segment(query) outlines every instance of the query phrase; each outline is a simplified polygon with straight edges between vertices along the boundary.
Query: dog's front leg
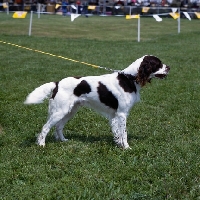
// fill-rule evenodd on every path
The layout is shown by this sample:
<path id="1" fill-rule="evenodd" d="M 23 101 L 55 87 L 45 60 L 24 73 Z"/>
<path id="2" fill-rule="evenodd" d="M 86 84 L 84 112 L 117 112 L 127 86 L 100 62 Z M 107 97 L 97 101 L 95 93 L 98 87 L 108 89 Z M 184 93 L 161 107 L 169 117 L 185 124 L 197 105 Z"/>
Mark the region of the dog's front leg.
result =
<path id="1" fill-rule="evenodd" d="M 114 135 L 114 140 L 118 146 L 122 147 L 124 149 L 130 148 L 128 143 L 127 140 L 126 122 L 126 116 L 123 114 L 118 114 L 112 119 L 111 123 L 112 131 Z"/>

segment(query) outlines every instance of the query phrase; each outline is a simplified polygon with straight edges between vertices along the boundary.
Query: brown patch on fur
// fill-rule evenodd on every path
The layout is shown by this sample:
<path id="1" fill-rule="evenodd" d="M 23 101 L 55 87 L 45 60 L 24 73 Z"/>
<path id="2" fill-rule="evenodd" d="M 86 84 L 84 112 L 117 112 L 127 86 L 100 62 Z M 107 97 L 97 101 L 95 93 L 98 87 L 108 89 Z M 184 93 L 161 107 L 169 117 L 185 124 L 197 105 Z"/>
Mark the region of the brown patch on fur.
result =
<path id="1" fill-rule="evenodd" d="M 142 87 L 147 84 L 147 83 L 151 81 L 150 77 L 149 79 L 150 74 L 151 74 L 159 70 L 162 66 L 162 62 L 157 57 L 153 56 L 145 56 L 139 68 L 138 73 L 136 80 Z"/>

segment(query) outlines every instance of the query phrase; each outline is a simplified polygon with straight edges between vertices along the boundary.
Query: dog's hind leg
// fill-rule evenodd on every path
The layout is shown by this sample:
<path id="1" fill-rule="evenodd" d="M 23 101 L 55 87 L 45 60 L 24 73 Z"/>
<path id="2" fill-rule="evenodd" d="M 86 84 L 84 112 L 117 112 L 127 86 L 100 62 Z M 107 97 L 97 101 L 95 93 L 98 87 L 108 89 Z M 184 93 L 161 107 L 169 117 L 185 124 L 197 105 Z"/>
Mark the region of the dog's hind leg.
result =
<path id="1" fill-rule="evenodd" d="M 55 126 L 56 126 L 56 131 L 55 129 L 54 135 L 56 140 L 64 141 L 68 141 L 69 140 L 65 138 L 63 134 L 63 129 L 65 125 L 69 119 L 68 114 L 64 117 L 64 118 L 59 121 Z"/>
<path id="2" fill-rule="evenodd" d="M 41 132 L 38 137 L 37 140 L 38 145 L 43 146 L 45 146 L 45 139 L 47 135 L 51 128 L 55 125 L 66 116 L 69 111 L 70 113 L 70 106 L 63 104 L 58 105 L 53 99 L 50 99 L 49 104 L 49 115 L 48 119 L 46 123 L 43 127 Z"/>
<path id="3" fill-rule="evenodd" d="M 121 114 L 117 113 L 115 117 L 112 119 L 111 123 L 112 131 L 114 135 L 114 140 L 118 146 L 122 147 L 124 149 L 130 148 L 128 143 L 127 140 L 126 122 L 126 116 L 123 114 Z"/>
<path id="4" fill-rule="evenodd" d="M 63 129 L 65 125 L 76 113 L 80 105 L 79 104 L 75 104 L 71 111 L 71 112 L 66 115 L 55 125 L 56 127 L 56 129 L 54 135 L 56 140 L 65 141 L 69 140 L 65 138 L 63 134 Z"/>
<path id="5" fill-rule="evenodd" d="M 57 112 L 53 114 L 52 114 L 49 118 L 47 122 L 43 127 L 41 132 L 38 137 L 37 140 L 38 145 L 43 146 L 45 146 L 45 139 L 48 133 L 53 126 L 64 117 L 64 113 L 63 115 L 62 112 Z"/>

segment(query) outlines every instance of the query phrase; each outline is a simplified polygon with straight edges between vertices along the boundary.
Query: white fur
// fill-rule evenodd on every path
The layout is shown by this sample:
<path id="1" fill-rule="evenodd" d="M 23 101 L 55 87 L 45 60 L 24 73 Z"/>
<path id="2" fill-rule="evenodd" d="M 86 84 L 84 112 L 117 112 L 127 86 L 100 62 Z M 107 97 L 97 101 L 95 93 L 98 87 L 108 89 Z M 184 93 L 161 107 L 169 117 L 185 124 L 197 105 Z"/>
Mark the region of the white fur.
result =
<path id="1" fill-rule="evenodd" d="M 110 123 L 114 137 L 114 141 L 118 144 L 117 145 L 125 149 L 130 147 L 127 141 L 126 120 L 130 110 L 134 104 L 140 100 L 139 92 L 141 87 L 140 84 L 135 82 L 135 84 L 137 91 L 135 92 L 125 92 L 123 88 L 119 85 L 119 81 L 117 80 L 118 72 L 99 76 L 91 76 L 83 77 L 79 79 L 72 77 L 65 78 L 60 81 L 58 87 L 58 91 L 56 94 L 54 99 L 50 98 L 49 103 L 49 117 L 47 123 L 43 126 L 42 131 L 38 136 L 37 143 L 41 146 L 45 146 L 45 139 L 52 126 L 56 126 L 55 137 L 63 141 L 67 141 L 63 134 L 63 130 L 64 126 L 74 115 L 77 111 L 80 106 L 86 106 L 92 108 L 100 113 L 108 119 Z M 42 103 L 44 99 L 50 97 L 52 94 L 52 92 L 56 86 L 54 82 L 50 82 L 43 85 L 37 88 L 31 93 L 28 96 L 24 104 L 33 104 Z M 97 89 L 100 82 L 105 85 L 109 91 L 111 91 L 118 101 L 118 106 L 117 110 L 105 105 L 105 104 L 100 101 Z M 137 76 L 140 65 L 144 58 L 144 56 L 134 62 L 128 67 L 121 72 L 125 74 L 129 74 L 133 76 Z M 91 89 L 91 92 L 83 94 L 80 96 L 74 95 L 74 90 L 77 86 L 84 79 L 89 85 Z M 161 69 L 153 74 L 152 73 L 149 78 L 154 77 L 154 74 L 167 74 L 169 70 L 167 70 L 167 66 L 163 64 Z"/>

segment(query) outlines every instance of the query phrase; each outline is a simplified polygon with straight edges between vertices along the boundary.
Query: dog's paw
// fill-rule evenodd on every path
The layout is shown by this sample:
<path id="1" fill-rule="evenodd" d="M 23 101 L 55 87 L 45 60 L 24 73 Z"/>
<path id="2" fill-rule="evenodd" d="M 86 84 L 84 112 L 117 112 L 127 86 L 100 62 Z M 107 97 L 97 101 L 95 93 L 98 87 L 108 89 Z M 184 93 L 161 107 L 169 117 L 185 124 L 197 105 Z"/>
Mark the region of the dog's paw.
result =
<path id="1" fill-rule="evenodd" d="M 127 150 L 131 150 L 132 148 L 128 145 L 129 146 L 126 146 L 122 149 Z"/>
<path id="2" fill-rule="evenodd" d="M 43 144 L 40 144 L 38 145 L 44 148 L 45 147 L 45 143 L 41 143 Z"/>
<path id="3" fill-rule="evenodd" d="M 42 147 L 45 147 L 45 143 L 40 142 L 40 144 L 37 140 L 36 144 Z"/>
<path id="4" fill-rule="evenodd" d="M 65 142 L 69 141 L 67 140 L 69 139 L 64 138 L 60 141 Z"/>
<path id="5" fill-rule="evenodd" d="M 41 141 L 37 141 L 36 143 L 40 146 L 45 147 L 45 142 Z"/>
<path id="6" fill-rule="evenodd" d="M 66 142 L 69 140 L 65 138 L 63 134 L 60 135 L 56 132 L 55 131 L 54 136 L 56 141 Z"/>
<path id="7" fill-rule="evenodd" d="M 45 144 L 45 141 L 43 136 L 39 135 L 36 141 L 36 144 L 40 146 L 43 146 L 44 148 Z"/>
<path id="8" fill-rule="evenodd" d="M 114 141 L 118 147 L 124 149 L 124 150 L 127 149 L 131 149 L 131 148 L 127 142 L 125 141 L 123 141 L 123 139 L 119 137 L 116 137 L 115 135 L 114 140 Z"/>

